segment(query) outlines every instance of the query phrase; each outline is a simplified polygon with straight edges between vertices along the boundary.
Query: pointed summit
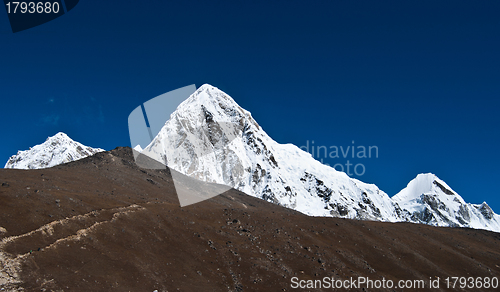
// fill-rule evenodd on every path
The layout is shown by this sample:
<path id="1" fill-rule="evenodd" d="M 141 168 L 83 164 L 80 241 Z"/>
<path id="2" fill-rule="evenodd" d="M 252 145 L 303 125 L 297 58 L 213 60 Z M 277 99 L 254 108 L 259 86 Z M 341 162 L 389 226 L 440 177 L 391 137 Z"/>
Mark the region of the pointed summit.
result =
<path id="1" fill-rule="evenodd" d="M 445 194 L 453 196 L 454 195 L 463 200 L 460 196 L 449 187 L 445 182 L 438 178 L 435 174 L 429 173 L 418 174 L 417 177 L 412 180 L 408 183 L 407 187 L 391 198 L 397 201 L 412 200 L 418 198 L 422 194 L 433 191 L 439 189 Z"/>
<path id="2" fill-rule="evenodd" d="M 89 147 L 73 140 L 64 133 L 60 132 L 51 137 L 48 137 L 44 143 L 32 147 L 28 150 L 20 151 L 15 155 L 11 156 L 7 162 L 4 168 L 29 169 L 37 169 L 46 168 L 65 163 L 81 159 L 99 152 L 106 151 L 102 149 Z"/>
<path id="3" fill-rule="evenodd" d="M 233 98 L 216 87 L 208 84 L 204 84 L 195 91 L 190 97 L 180 104 L 174 113 L 172 114 L 171 119 L 176 115 L 183 116 L 194 113 L 199 114 L 199 118 L 204 118 L 209 121 L 240 123 L 244 120 L 259 129 L 261 128 L 252 117 L 250 112 L 242 108 L 235 102 Z"/>
<path id="4" fill-rule="evenodd" d="M 228 95 L 216 87 L 209 84 L 204 84 L 198 88 L 192 95 L 179 105 L 178 110 L 188 104 L 192 104 L 194 103 L 199 104 L 203 104 L 207 106 L 208 104 L 219 105 L 224 105 L 228 107 L 238 108 L 242 110 L 236 102 Z"/>
<path id="5" fill-rule="evenodd" d="M 425 174 L 420 174 L 408 184 L 408 186 L 402 190 L 392 198 L 400 207 L 407 216 L 409 221 L 437 226 L 467 227 L 474 228 L 478 228 L 496 231 L 500 231 L 500 216 L 495 214 L 487 204 L 476 205 L 465 202 L 461 196 L 450 188 L 446 183 L 433 174 L 429 173 Z"/>
<path id="6" fill-rule="evenodd" d="M 214 152 L 224 152 L 227 146 L 235 139 L 242 136 L 243 126 L 248 123 L 252 123 L 258 127 L 248 112 L 239 107 L 233 99 L 215 87 L 205 84 L 180 103 L 154 139 L 143 150 L 139 145 L 134 147 L 134 155 L 137 165 L 146 168 L 162 168 L 166 166 L 173 167 L 180 159 L 183 165 L 190 164 L 188 169 L 194 169 L 192 164 L 198 161 L 208 160 L 212 162 L 212 167 L 218 167 L 213 160 Z M 230 189 L 229 185 L 221 183 L 215 188 L 207 188 L 205 181 L 218 182 L 223 180 L 207 180 L 207 176 L 200 173 L 191 173 L 191 179 L 188 184 L 177 171 L 171 172 L 181 206 L 193 204 L 218 195 Z M 175 101 L 171 97 L 176 90 L 170 92 L 146 102 L 144 106 L 154 100 L 159 105 L 161 100 L 166 104 Z M 155 115 L 169 116 L 168 106 L 157 106 L 154 110 Z M 202 196 L 191 196 L 189 190 L 195 188 L 205 191 Z M 191 158 L 184 159 L 186 153 L 181 150 L 187 150 Z M 129 129 L 131 120 L 129 116 Z"/>
<path id="7" fill-rule="evenodd" d="M 193 103 L 200 103 L 205 104 L 212 103 L 216 104 L 220 103 L 225 104 L 229 106 L 235 107 L 239 107 L 237 103 L 228 95 L 216 87 L 209 84 L 204 84 L 198 88 L 190 97 L 180 104 L 179 108 L 186 104 Z"/>
<path id="8" fill-rule="evenodd" d="M 397 221 L 397 214 L 393 203 L 387 195 L 376 187 L 350 178 L 346 174 L 324 165 L 312 158 L 310 154 L 291 144 L 280 144 L 269 137 L 246 110 L 242 108 L 227 94 L 215 87 L 205 84 L 177 107 L 153 141 L 144 149 L 142 153 L 176 171 L 196 179 L 235 188 L 253 196 L 260 198 L 315 216 L 334 216 L 350 218 L 391 221 Z"/>

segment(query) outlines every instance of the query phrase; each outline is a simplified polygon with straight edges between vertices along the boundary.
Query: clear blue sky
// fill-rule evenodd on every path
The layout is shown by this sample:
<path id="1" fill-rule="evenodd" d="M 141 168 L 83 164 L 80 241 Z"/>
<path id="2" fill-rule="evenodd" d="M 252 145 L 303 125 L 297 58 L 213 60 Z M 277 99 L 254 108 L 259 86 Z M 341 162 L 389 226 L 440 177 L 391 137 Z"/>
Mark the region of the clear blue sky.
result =
<path id="1" fill-rule="evenodd" d="M 281 143 L 291 143 L 301 146 L 312 140 L 319 146 L 348 146 L 353 145 L 378 146 L 379 158 L 349 159 L 352 164 L 362 163 L 367 171 L 358 179 L 375 184 L 392 196 L 420 172 L 434 172 L 467 200 L 474 203 L 488 202 L 496 212 L 500 212 L 500 201 L 497 186 L 500 174 L 499 165 L 500 47 L 500 1 L 176 1 L 104 1 L 82 0 L 71 12 L 49 23 L 15 34 L 11 33 L 6 12 L 0 8 L 0 71 L 2 140 L 0 144 L 0 163 L 5 163 L 10 155 L 42 142 L 59 131 L 86 145 L 110 150 L 118 146 L 129 146 L 127 119 L 129 113 L 142 102 L 168 91 L 187 85 L 209 83 L 227 92 L 244 108 L 248 110 L 271 137 Z M 328 164 L 347 163 L 347 159 L 324 159 Z"/>

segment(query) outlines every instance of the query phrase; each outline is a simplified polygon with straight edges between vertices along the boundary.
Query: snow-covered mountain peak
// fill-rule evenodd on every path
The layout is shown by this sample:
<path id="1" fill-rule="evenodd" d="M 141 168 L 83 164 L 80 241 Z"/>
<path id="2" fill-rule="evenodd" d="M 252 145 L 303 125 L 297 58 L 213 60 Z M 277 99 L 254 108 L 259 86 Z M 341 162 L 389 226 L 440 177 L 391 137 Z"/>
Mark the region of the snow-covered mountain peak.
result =
<path id="1" fill-rule="evenodd" d="M 445 182 L 438 178 L 435 174 L 429 173 L 419 174 L 412 180 L 408 183 L 407 187 L 400 191 L 399 193 L 392 197 L 393 200 L 398 201 L 404 201 L 413 200 L 419 197 L 423 194 L 431 192 L 437 192 L 442 193 L 446 195 L 452 196 L 456 196 L 457 198 L 462 199 L 459 195 L 450 188 Z"/>
<path id="2" fill-rule="evenodd" d="M 190 97 L 180 104 L 179 109 L 188 104 L 206 104 L 204 105 L 213 104 L 223 104 L 229 107 L 239 107 L 237 103 L 231 97 L 220 90 L 218 88 L 208 84 L 204 84 L 198 88 Z"/>
<path id="3" fill-rule="evenodd" d="M 460 195 L 454 191 L 443 181 L 433 174 L 420 174 L 408 184 L 408 186 L 402 190 L 392 198 L 400 207 L 406 215 L 409 221 L 428 224 L 438 226 L 455 226 L 477 228 L 500 231 L 500 216 L 495 214 L 491 208 L 484 202 L 481 205 L 466 203 Z"/>
<path id="4" fill-rule="evenodd" d="M 205 84 L 179 105 L 151 143 L 141 151 L 140 147 L 134 149 L 181 173 L 206 182 L 213 182 L 240 190 L 250 195 L 314 216 L 331 216 L 364 220 L 395 221 L 406 221 L 441 226 L 457 226 L 479 228 L 500 231 L 500 219 L 486 204 L 478 205 L 468 204 L 443 181 L 433 174 L 420 174 L 392 199 L 375 185 L 362 182 L 317 161 L 310 154 L 291 144 L 280 144 L 275 141 L 258 125 L 249 112 L 242 108 L 227 94 L 215 87 Z"/>
<path id="5" fill-rule="evenodd" d="M 29 169 L 35 169 L 46 168 L 65 163 L 81 159 L 99 152 L 106 151 L 102 149 L 89 147 L 73 140 L 63 132 L 60 132 L 51 137 L 48 137 L 44 143 L 32 147 L 28 150 L 20 151 L 15 155 L 11 156 L 7 162 L 4 168 Z"/>
<path id="6" fill-rule="evenodd" d="M 58 132 L 58 133 L 51 137 L 48 137 L 47 140 L 60 139 L 67 139 L 71 140 L 66 134 L 62 132 Z"/>
<path id="7" fill-rule="evenodd" d="M 291 144 L 280 144 L 270 138 L 252 117 L 250 113 L 239 106 L 229 95 L 210 85 L 203 85 L 185 101 L 181 103 L 158 134 L 142 153 L 182 173 L 204 181 L 214 182 L 236 188 L 248 194 L 315 216 L 336 216 L 350 218 L 391 221 L 395 221 L 397 217 L 395 206 L 388 196 L 374 185 L 370 185 L 350 178 L 344 173 L 322 164 L 314 159 L 310 154 Z"/>
<path id="8" fill-rule="evenodd" d="M 200 121 L 203 119 L 209 123 L 214 122 L 219 123 L 223 122 L 228 123 L 234 123 L 242 125 L 246 123 L 259 129 L 261 128 L 252 117 L 250 112 L 243 109 L 228 95 L 219 89 L 209 84 L 204 84 L 197 89 L 190 97 L 180 104 L 174 113 L 173 112 L 170 119 L 190 117 Z"/>

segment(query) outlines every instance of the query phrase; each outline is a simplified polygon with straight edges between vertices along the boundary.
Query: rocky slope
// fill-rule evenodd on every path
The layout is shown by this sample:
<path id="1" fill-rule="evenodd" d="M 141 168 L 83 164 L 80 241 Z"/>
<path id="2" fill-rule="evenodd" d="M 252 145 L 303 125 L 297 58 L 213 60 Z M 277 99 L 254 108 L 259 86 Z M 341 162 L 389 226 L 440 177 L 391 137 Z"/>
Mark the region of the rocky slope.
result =
<path id="1" fill-rule="evenodd" d="M 180 208 L 169 170 L 148 170 L 137 167 L 130 148 L 120 148 L 52 168 L 27 171 L 12 169 L 0 169 L 0 290 L 11 291 L 298 291 L 329 291 L 333 289 L 291 289 L 292 280 L 321 280 L 325 277 L 341 280 L 363 277 L 373 280 L 390 279 L 396 286 L 399 280 L 424 280 L 427 286 L 422 291 L 446 291 L 444 277 L 458 276 L 500 278 L 500 234 L 483 230 L 456 228 L 439 228 L 421 224 L 376 222 L 323 217 L 311 217 L 247 195 L 239 191 L 231 190 L 217 197 L 186 207 Z M 430 289 L 427 281 L 439 277 L 441 289 Z M 489 288 L 463 289 L 459 291 L 493 291 Z M 391 288 L 376 291 L 414 291 L 410 289 Z M 373 291 L 360 286 L 350 291 Z"/>

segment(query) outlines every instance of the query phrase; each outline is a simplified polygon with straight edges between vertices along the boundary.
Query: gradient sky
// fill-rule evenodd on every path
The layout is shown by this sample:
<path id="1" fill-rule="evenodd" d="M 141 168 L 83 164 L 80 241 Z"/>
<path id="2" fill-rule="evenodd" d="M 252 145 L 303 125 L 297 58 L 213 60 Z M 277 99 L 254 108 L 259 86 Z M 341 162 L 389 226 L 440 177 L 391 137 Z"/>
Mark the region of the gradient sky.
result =
<path id="1" fill-rule="evenodd" d="M 6 12 L 0 8 L 0 71 L 2 140 L 0 144 L 0 163 L 4 164 L 11 155 L 44 141 L 61 130 L 83 144 L 110 150 L 118 146 L 130 146 L 127 124 L 128 114 L 142 102 L 171 90 L 191 84 L 212 84 L 232 96 L 243 108 L 247 109 L 270 136 L 281 143 L 291 143 L 301 146 L 314 142 L 316 146 L 369 146 L 378 146 L 379 158 L 349 159 L 352 164 L 364 164 L 366 172 L 357 178 L 377 185 L 392 197 L 420 172 L 434 172 L 470 203 L 487 202 L 500 214 L 500 201 L 497 186 L 500 177 L 498 147 L 499 143 L 500 69 L 500 1 L 174 1 L 82 1 L 68 14 L 46 24 L 15 34 L 11 32 Z M 327 159 L 323 162 L 346 164 L 348 159 Z"/>

